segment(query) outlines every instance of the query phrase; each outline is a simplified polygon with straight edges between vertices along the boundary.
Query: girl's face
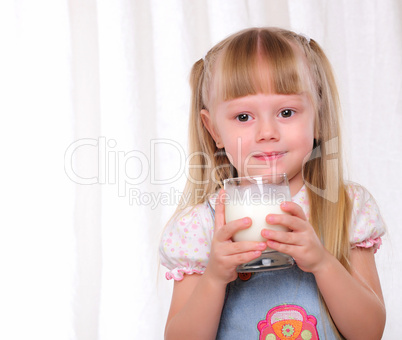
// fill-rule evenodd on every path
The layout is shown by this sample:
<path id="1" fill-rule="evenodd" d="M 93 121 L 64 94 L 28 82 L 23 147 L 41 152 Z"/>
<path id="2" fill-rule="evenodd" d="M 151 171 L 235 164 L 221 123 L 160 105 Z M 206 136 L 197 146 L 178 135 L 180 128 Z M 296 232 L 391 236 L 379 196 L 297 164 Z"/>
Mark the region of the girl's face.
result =
<path id="1" fill-rule="evenodd" d="M 303 184 L 302 167 L 313 147 L 315 113 L 312 105 L 306 94 L 294 94 L 290 95 L 276 94 L 256 94 L 216 103 L 212 114 L 204 109 L 201 113 L 204 123 L 216 142 L 218 147 L 224 148 L 233 166 L 237 169 L 239 176 L 247 176 L 277 173 L 284 173 L 288 175 L 292 195 L 296 194 Z"/>

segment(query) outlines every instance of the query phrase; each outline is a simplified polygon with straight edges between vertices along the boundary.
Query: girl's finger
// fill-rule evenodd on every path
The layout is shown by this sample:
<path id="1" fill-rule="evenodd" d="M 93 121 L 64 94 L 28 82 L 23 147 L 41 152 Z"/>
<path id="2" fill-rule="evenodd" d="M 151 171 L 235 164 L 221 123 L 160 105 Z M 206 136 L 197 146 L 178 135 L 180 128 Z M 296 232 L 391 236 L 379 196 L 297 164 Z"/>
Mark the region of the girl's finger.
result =
<path id="1" fill-rule="evenodd" d="M 224 256 L 236 266 L 250 261 L 256 258 L 261 255 L 261 252 L 267 248 L 266 242 L 258 242 L 244 241 L 242 242 L 230 242 L 222 244 L 221 250 Z"/>
<path id="2" fill-rule="evenodd" d="M 301 219 L 301 218 L 290 215 L 284 214 L 269 214 L 266 218 L 266 222 L 271 225 L 280 225 L 286 227 L 291 230 L 294 231 L 304 231 L 307 226 L 307 221 Z"/>
<path id="3" fill-rule="evenodd" d="M 295 233 L 283 231 L 278 231 L 266 229 L 262 231 L 262 236 L 268 240 L 269 241 L 273 241 L 285 244 L 292 245 L 298 245 L 298 239 Z"/>
<path id="4" fill-rule="evenodd" d="M 284 253 L 294 257 L 294 250 L 299 247 L 294 245 L 290 244 L 283 243 L 272 240 L 268 240 L 267 243 L 268 247 L 277 251 L 281 253 Z"/>
<path id="5" fill-rule="evenodd" d="M 298 217 L 302 219 L 303 220 L 307 221 L 307 218 L 302 208 L 297 204 L 293 202 L 288 201 L 281 203 L 281 210 L 285 212 L 290 214 L 290 215 Z"/>
<path id="6" fill-rule="evenodd" d="M 261 251 L 265 250 L 267 246 L 266 242 L 250 241 L 244 241 L 240 242 L 233 242 L 225 244 L 225 251 L 230 255 L 234 255 L 243 253 Z"/>
<path id="7" fill-rule="evenodd" d="M 240 253 L 233 256 L 233 260 L 235 265 L 237 266 L 242 264 L 247 263 L 261 256 L 262 252 L 260 251 L 250 251 L 248 252 Z"/>
<path id="8" fill-rule="evenodd" d="M 232 221 L 220 227 L 218 230 L 215 234 L 216 239 L 221 242 L 226 241 L 231 239 L 236 232 L 247 228 L 251 226 L 251 219 L 247 217 L 244 218 Z"/>

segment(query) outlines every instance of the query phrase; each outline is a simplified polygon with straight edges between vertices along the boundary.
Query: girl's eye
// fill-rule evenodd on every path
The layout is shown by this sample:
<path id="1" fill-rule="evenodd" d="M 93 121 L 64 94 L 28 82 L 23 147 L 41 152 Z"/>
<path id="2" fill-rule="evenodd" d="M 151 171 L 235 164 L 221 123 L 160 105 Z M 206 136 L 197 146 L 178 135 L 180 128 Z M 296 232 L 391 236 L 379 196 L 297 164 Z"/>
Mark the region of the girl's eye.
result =
<path id="1" fill-rule="evenodd" d="M 249 114 L 243 113 L 241 114 L 240 114 L 237 116 L 236 117 L 237 120 L 241 122 L 246 122 L 252 119 L 252 118 Z"/>
<path id="2" fill-rule="evenodd" d="M 289 118 L 293 116 L 295 112 L 293 110 L 289 109 L 284 109 L 286 110 L 282 110 L 279 115 L 283 118 Z"/>

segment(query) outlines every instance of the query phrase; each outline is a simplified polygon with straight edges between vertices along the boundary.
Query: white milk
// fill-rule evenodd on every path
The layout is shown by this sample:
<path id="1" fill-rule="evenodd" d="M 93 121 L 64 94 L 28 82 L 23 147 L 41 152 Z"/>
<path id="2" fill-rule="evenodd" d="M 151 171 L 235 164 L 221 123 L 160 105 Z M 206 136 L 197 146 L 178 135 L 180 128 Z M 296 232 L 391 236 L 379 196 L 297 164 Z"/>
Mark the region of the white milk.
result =
<path id="1" fill-rule="evenodd" d="M 236 233 L 233 237 L 233 241 L 258 241 L 263 242 L 267 240 L 261 236 L 261 230 L 264 228 L 283 231 L 288 231 L 289 229 L 280 225 L 271 225 L 266 222 L 266 216 L 269 214 L 285 214 L 280 208 L 280 204 L 254 204 L 248 205 L 243 202 L 234 202 L 230 201 L 225 204 L 225 217 L 227 223 L 231 221 L 247 217 L 252 218 L 252 225 L 247 229 L 242 230 Z"/>

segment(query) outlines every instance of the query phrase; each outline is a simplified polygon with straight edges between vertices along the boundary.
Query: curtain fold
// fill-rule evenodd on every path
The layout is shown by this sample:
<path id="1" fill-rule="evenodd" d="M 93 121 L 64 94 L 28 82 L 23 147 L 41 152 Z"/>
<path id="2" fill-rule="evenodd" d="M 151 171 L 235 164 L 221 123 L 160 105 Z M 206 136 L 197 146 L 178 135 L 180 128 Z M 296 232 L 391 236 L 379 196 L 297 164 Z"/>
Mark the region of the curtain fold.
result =
<path id="1" fill-rule="evenodd" d="M 398 309 L 402 301 L 398 291 L 402 278 L 398 270 L 402 261 L 397 242 L 402 238 L 398 225 L 399 196 L 402 188 L 399 174 L 402 170 L 402 118 L 399 108 L 402 103 L 402 6 L 400 0 L 363 1 L 277 0 L 167 0 L 66 1 L 40 0 L 35 2 L 6 0 L 0 3 L 0 96 L 2 165 L 0 169 L 4 207 L 0 216 L 0 268 L 4 278 L 0 284 L 0 339 L 26 338 L 91 340 L 100 339 L 162 339 L 173 283 L 164 279 L 164 269 L 159 267 L 158 249 L 160 234 L 177 205 L 186 179 L 188 115 L 190 100 L 188 81 L 191 66 L 216 43 L 235 31 L 252 26 L 279 26 L 309 35 L 322 45 L 333 65 L 339 86 L 343 111 L 344 140 L 349 178 L 366 186 L 377 200 L 390 231 L 376 257 L 387 306 L 388 319 L 384 339 L 398 337 Z"/>
<path id="2" fill-rule="evenodd" d="M 99 139 L 102 123 L 100 108 L 100 75 L 99 20 L 96 0 L 83 1 L 71 0 L 69 4 L 69 21 L 71 48 L 71 93 L 74 133 L 74 140 L 69 150 L 73 151 L 69 157 L 67 166 L 71 166 L 72 161 L 74 172 L 80 177 L 74 182 L 75 192 L 74 221 L 75 243 L 75 258 L 74 293 L 72 297 L 73 319 L 73 330 L 75 339 L 98 339 L 100 298 L 102 287 L 101 281 L 102 269 L 102 188 L 99 182 L 100 173 L 99 154 Z"/>

